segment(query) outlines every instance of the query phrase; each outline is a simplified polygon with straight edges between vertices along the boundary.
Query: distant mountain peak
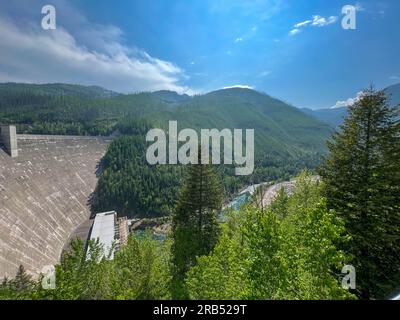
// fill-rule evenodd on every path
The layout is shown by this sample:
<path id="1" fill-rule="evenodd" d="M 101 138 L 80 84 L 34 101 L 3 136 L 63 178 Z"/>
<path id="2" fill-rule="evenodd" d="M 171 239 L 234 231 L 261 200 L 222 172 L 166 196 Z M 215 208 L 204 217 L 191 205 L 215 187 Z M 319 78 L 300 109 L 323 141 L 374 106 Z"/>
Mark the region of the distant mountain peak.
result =
<path id="1" fill-rule="evenodd" d="M 183 102 L 190 99 L 191 98 L 189 95 L 185 94 L 180 94 L 174 91 L 168 90 L 158 90 L 160 91 L 156 91 L 152 92 L 152 95 L 158 98 L 164 102 L 169 103 L 178 103 Z"/>
<path id="2" fill-rule="evenodd" d="M 238 87 L 234 86 L 236 87 L 227 87 L 215 90 L 208 93 L 206 93 L 206 95 L 210 94 L 223 93 L 250 93 L 261 94 L 261 93 L 252 88 L 244 87 Z"/>

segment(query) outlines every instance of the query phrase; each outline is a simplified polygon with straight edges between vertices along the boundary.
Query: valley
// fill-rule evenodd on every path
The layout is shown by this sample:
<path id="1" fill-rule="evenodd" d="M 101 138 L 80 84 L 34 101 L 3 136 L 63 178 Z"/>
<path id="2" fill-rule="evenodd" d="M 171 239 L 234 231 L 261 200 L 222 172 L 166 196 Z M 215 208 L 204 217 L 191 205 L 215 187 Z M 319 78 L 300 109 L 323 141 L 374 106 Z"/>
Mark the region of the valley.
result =
<path id="1" fill-rule="evenodd" d="M 97 87 L 61 85 L 26 85 L 0 84 L 0 120 L 3 125 L 17 124 L 18 155 L 14 158 L 9 157 L 4 149 L 0 155 L 1 223 L 0 277 L 11 277 L 19 265 L 23 265 L 30 274 L 37 276 L 45 265 L 63 262 L 61 252 L 67 253 L 76 248 L 72 235 L 81 233 L 82 245 L 86 247 L 86 238 L 92 227 L 87 222 L 102 213 L 116 212 L 116 217 L 127 219 L 133 238 L 124 244 L 129 248 L 129 241 L 137 241 L 145 246 L 148 240 L 158 250 L 169 245 L 170 239 L 176 236 L 176 219 L 185 184 L 194 189 L 185 196 L 196 197 L 197 182 L 188 179 L 188 170 L 185 166 L 162 163 L 149 163 L 146 156 L 150 141 L 145 136 L 153 129 L 163 130 L 174 137 L 177 152 L 185 140 L 178 138 L 178 131 L 190 127 L 195 135 L 203 133 L 204 128 L 215 128 L 219 133 L 225 128 L 254 130 L 254 173 L 238 177 L 235 173 L 238 163 L 214 165 L 215 178 L 222 188 L 212 185 L 204 191 L 210 193 L 206 199 L 220 194 L 224 209 L 217 214 L 218 222 L 223 230 L 247 219 L 254 214 L 277 211 L 276 216 L 282 219 L 282 231 L 293 221 L 284 222 L 302 203 L 302 196 L 318 207 L 315 201 L 321 197 L 321 188 L 315 175 L 320 169 L 322 158 L 327 155 L 326 142 L 335 131 L 331 116 L 334 111 L 303 111 L 265 94 L 247 88 L 228 88 L 193 97 L 166 91 L 122 95 Z M 197 200 L 189 200 L 182 204 L 197 206 Z M 339 228 L 331 218 L 327 218 L 332 224 L 332 228 Z M 171 145 L 166 144 L 163 149 L 171 151 Z M 171 123 L 176 125 L 171 131 Z M 162 139 L 171 144 L 170 139 Z"/>

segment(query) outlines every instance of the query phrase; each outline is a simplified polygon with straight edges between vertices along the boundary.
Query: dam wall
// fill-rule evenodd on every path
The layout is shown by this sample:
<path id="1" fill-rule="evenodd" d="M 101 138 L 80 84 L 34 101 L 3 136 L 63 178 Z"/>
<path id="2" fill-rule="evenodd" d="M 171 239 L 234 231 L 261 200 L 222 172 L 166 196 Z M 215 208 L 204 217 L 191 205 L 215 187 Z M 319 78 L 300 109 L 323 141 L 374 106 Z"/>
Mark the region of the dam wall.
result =
<path id="1" fill-rule="evenodd" d="M 30 135 L 17 135 L 18 144 L 17 157 L 11 157 L 7 150 L 0 149 L 0 279 L 5 276 L 14 277 L 19 265 L 23 265 L 30 274 L 38 275 L 44 266 L 56 264 L 59 260 L 62 250 L 72 233 L 89 219 L 91 213 L 89 201 L 97 182 L 98 167 L 111 139 L 96 137 L 53 136 Z"/>

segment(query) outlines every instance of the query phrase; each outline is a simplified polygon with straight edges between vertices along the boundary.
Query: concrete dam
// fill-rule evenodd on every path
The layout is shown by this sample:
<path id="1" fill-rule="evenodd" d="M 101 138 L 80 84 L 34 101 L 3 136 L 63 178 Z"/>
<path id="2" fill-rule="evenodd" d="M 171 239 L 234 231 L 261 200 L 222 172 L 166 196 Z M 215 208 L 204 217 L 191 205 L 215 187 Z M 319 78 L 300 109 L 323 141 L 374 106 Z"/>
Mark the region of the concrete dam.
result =
<path id="1" fill-rule="evenodd" d="M 110 139 L 97 137 L 48 136 L 32 135 L 16 135 L 14 127 L 1 127 L 0 152 L 0 279 L 5 276 L 13 278 L 19 265 L 23 264 L 27 271 L 35 275 L 39 274 L 44 266 L 57 264 L 63 248 L 72 234 L 83 224 L 88 221 L 91 214 L 89 200 L 95 188 L 97 181 L 98 166 L 107 149 Z"/>

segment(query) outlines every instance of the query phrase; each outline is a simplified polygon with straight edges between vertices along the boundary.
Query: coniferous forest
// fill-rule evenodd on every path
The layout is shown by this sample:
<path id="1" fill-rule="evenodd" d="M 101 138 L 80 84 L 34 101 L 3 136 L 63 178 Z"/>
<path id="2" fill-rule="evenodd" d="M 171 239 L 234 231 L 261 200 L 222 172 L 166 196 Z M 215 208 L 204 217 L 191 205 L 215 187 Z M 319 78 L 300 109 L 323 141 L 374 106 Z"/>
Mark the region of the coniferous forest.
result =
<path id="1" fill-rule="evenodd" d="M 382 313 L 378 300 L 389 306 L 400 298 L 400 0 L 95 0 L 0 0 L 0 315 L 9 303 L 14 316 L 22 309 L 31 313 L 38 305 L 41 315 L 68 316 L 59 307 L 52 313 L 43 304 L 87 304 L 91 317 L 108 310 L 116 317 L 124 304 L 129 318 L 180 319 L 204 318 L 254 319 L 271 317 L 271 310 L 279 307 L 278 315 L 309 307 L 306 316 L 349 315 L 347 307 Z M 27 308 L 14 308 L 19 303 L 32 305 Z M 322 305 L 322 312 L 316 311 L 315 305 Z"/>
<path id="2" fill-rule="evenodd" d="M 89 245 L 90 255 L 86 254 L 84 243 L 77 240 L 72 242 L 70 251 L 65 253 L 56 268 L 57 287 L 53 290 L 42 290 L 41 282 L 30 277 L 21 265 L 14 279 L 4 279 L 0 287 L 0 298 L 5 299 L 271 299 L 386 299 L 400 287 L 400 123 L 399 108 L 390 105 L 384 92 L 371 88 L 364 91 L 359 101 L 349 108 L 347 117 L 339 128 L 331 137 L 327 136 L 327 151 L 323 149 L 310 132 L 305 131 L 303 143 L 291 138 L 270 154 L 266 151 L 256 156 L 256 170 L 252 177 L 237 178 L 233 173 L 233 168 L 206 164 L 179 166 L 149 166 L 144 157 L 147 145 L 144 136 L 150 128 L 160 124 L 170 110 L 155 113 L 150 117 L 145 113 L 107 120 L 109 124 L 113 121 L 112 130 L 118 132 L 117 138 L 111 143 L 101 165 L 102 169 L 92 205 L 94 211 L 117 210 L 120 215 L 149 217 L 156 216 L 169 216 L 172 227 L 165 241 L 156 240 L 150 231 L 141 236 L 131 234 L 128 243 L 117 252 L 113 260 L 103 257 L 101 245 L 93 242 Z M 218 218 L 224 203 L 244 186 L 265 181 L 282 181 L 296 176 L 295 187 L 289 195 L 282 189 L 270 205 L 262 206 L 252 200 L 236 211 L 228 209 L 222 222 Z M 357 287 L 352 289 L 342 288 L 343 268 L 346 264 L 354 266 L 357 273 Z M 265 143 L 270 146 L 283 140 L 278 128 L 273 141 L 260 134 L 255 144 Z M 265 100 L 265 96 L 246 91 L 239 94 Z M 12 120 L 23 119 L 24 112 L 13 115 L 1 109 Z M 21 125 L 19 130 L 37 130 L 39 123 L 27 126 Z M 140 94 L 144 101 L 156 99 L 151 94 Z M 313 130 L 325 130 L 324 124 L 317 123 Z M 184 108 L 177 102 L 173 102 L 169 108 Z M 288 108 L 286 116 L 298 113 Z M 301 117 L 299 121 L 315 121 Z M 123 107 L 114 113 L 121 115 Z M 215 101 L 210 96 L 211 107 Z"/>

